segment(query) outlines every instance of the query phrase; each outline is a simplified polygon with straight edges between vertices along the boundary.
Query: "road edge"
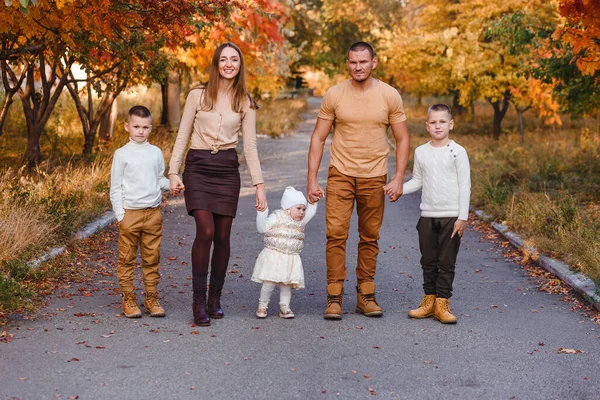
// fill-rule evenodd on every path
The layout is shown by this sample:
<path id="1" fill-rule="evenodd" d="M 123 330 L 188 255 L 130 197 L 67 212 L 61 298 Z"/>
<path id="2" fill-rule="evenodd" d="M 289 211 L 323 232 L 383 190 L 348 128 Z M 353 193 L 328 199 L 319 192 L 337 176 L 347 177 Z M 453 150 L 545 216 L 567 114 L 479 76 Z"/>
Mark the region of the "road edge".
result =
<path id="1" fill-rule="evenodd" d="M 517 234 L 509 230 L 507 226 L 496 222 L 482 210 L 472 209 L 475 215 L 481 220 L 491 225 L 493 229 L 509 241 L 516 248 L 520 250 L 526 250 L 531 254 L 537 254 L 533 262 L 555 275 L 591 304 L 596 310 L 600 311 L 600 288 L 595 284 L 593 280 L 582 273 L 571 270 L 569 266 L 561 261 L 552 258 L 542 254 L 535 248 L 525 244 L 523 239 Z"/>

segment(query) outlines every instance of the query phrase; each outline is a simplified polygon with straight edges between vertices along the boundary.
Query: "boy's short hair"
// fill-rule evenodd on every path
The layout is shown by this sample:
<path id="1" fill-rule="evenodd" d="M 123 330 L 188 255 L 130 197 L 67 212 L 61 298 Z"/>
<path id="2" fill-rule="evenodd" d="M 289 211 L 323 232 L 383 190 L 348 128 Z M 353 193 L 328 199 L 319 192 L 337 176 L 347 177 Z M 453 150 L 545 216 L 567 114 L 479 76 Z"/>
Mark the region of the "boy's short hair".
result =
<path id="1" fill-rule="evenodd" d="M 433 105 L 429 107 L 427 114 L 429 116 L 430 113 L 434 111 L 447 111 L 450 118 L 452 118 L 451 108 L 447 105 L 442 103 L 436 103 L 438 104 L 433 104 Z"/>
<path id="2" fill-rule="evenodd" d="M 356 51 L 369 50 L 370 54 L 371 54 L 371 58 L 375 58 L 375 52 L 373 48 L 369 43 L 360 41 L 356 42 L 350 46 L 348 50 L 347 55 L 348 56 L 351 51 Z"/>
<path id="3" fill-rule="evenodd" d="M 151 118 L 151 113 L 149 109 L 147 107 L 139 105 L 136 105 L 130 109 L 128 113 L 128 117 L 135 116 L 142 118 Z"/>

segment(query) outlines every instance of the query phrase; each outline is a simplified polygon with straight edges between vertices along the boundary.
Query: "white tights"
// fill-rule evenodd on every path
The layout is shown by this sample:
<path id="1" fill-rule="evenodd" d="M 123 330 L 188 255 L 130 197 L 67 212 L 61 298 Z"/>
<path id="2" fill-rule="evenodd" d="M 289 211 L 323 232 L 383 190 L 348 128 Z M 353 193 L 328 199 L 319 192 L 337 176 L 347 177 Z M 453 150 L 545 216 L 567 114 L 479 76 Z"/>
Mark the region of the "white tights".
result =
<path id="1" fill-rule="evenodd" d="M 268 305 L 270 300 L 271 295 L 275 288 L 275 287 L 279 286 L 280 290 L 280 300 L 279 304 L 289 306 L 291 299 L 292 292 L 291 291 L 292 288 L 291 285 L 281 284 L 276 283 L 267 281 L 264 281 L 261 290 L 260 295 L 259 302 L 265 305 Z"/>

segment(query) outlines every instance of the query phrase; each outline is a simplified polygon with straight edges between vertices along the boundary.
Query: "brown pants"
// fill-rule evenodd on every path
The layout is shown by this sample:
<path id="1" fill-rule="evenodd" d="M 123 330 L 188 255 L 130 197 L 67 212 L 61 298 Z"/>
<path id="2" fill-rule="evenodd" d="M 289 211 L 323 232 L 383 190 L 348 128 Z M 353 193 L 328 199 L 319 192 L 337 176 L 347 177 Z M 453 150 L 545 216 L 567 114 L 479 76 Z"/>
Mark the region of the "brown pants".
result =
<path id="1" fill-rule="evenodd" d="M 142 261 L 142 270 L 146 291 L 150 287 L 155 289 L 159 281 L 160 248 L 162 236 L 162 218 L 160 207 L 135 210 L 125 210 L 125 215 L 119 224 L 119 236 L 118 245 L 119 253 L 117 273 L 122 292 L 134 290 L 134 269 L 139 245 Z"/>
<path id="2" fill-rule="evenodd" d="M 343 283 L 346 278 L 346 244 L 349 233 L 350 223 L 355 201 L 357 206 L 359 240 L 358 247 L 358 260 L 356 269 L 357 283 L 372 282 L 375 276 L 377 263 L 379 231 L 383 220 L 385 200 L 383 188 L 386 182 L 387 175 L 371 178 L 358 178 L 344 175 L 332 166 L 329 170 L 327 185 L 326 206 L 326 233 L 327 243 L 326 247 L 327 283 Z"/>

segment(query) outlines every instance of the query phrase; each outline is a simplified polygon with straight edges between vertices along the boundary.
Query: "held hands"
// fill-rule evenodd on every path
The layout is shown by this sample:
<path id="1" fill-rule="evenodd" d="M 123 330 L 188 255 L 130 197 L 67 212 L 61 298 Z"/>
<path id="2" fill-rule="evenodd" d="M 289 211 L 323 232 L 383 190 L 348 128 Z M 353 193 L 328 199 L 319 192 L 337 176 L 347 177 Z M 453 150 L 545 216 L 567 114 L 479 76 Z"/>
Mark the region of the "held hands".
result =
<path id="1" fill-rule="evenodd" d="M 462 237 L 463 236 L 467 225 L 467 221 L 461 220 L 456 220 L 453 231 L 451 235 L 452 239 L 457 232 L 460 237 Z"/>
<path id="2" fill-rule="evenodd" d="M 185 190 L 183 183 L 180 178 L 179 175 L 175 174 L 170 174 L 169 177 L 170 185 L 170 189 L 173 195 L 178 195 Z"/>
<path id="3" fill-rule="evenodd" d="M 383 187 L 384 194 L 389 197 L 390 202 L 394 202 L 398 200 L 402 196 L 403 192 L 403 183 L 401 179 L 394 178 L 391 182 L 384 186 Z"/>
<path id="4" fill-rule="evenodd" d="M 307 186 L 307 199 L 310 204 L 313 204 L 319 201 L 320 199 L 325 197 L 325 193 L 322 187 L 316 182 L 309 182 Z"/>
<path id="5" fill-rule="evenodd" d="M 255 184 L 256 190 L 256 202 L 255 207 L 257 211 L 262 211 L 266 210 L 267 206 L 266 191 L 264 183 L 260 183 L 256 185 Z"/>

